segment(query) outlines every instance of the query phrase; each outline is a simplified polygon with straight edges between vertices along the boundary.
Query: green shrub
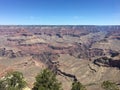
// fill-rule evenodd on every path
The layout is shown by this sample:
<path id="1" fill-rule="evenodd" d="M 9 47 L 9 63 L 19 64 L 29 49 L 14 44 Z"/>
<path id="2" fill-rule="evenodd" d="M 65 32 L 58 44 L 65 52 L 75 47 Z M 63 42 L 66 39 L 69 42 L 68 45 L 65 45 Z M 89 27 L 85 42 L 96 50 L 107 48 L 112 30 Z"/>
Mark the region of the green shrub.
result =
<path id="1" fill-rule="evenodd" d="M 101 86 L 103 87 L 101 88 L 104 88 L 106 90 L 119 90 L 118 86 L 114 83 L 109 81 L 104 81 Z"/>
<path id="2" fill-rule="evenodd" d="M 77 82 L 73 82 L 72 87 L 72 89 L 70 90 L 86 90 L 85 86 L 84 86 L 79 82 L 75 81 Z"/>
<path id="3" fill-rule="evenodd" d="M 33 90 L 61 90 L 61 82 L 60 84 L 56 78 L 56 75 L 51 71 L 47 69 L 44 69 L 41 73 L 36 76 L 36 82 L 34 84 Z"/>
<path id="4" fill-rule="evenodd" d="M 26 82 L 25 81 L 22 73 L 16 71 L 14 72 L 8 73 L 4 78 L 0 79 L 0 90 L 21 90 L 26 86 Z"/>

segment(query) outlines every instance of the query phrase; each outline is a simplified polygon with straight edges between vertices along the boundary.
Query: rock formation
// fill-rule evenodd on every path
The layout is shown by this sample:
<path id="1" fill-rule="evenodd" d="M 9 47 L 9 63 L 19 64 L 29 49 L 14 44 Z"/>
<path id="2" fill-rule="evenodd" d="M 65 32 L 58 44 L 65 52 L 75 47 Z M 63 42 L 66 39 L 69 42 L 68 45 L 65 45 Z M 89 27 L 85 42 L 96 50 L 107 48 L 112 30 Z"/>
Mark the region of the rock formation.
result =
<path id="1" fill-rule="evenodd" d="M 32 87 L 36 74 L 40 72 L 40 70 L 47 67 L 57 74 L 58 78 L 63 84 L 63 86 L 64 90 L 70 90 L 70 85 L 67 84 L 72 82 L 73 81 L 79 81 L 87 86 L 88 90 L 96 90 L 96 88 L 99 90 L 101 82 L 107 80 L 111 80 L 115 82 L 120 83 L 120 77 L 119 79 L 120 69 L 120 47 L 119 49 L 120 43 L 120 26 L 104 26 L 84 25 L 80 26 L 78 25 L 74 26 L 70 25 L 62 26 L 55 25 L 51 26 L 47 25 L 40 25 L 42 26 L 37 25 L 23 26 L 19 25 L 15 26 L 2 26 L 1 24 L 0 29 L 0 73 L 3 73 L 10 70 L 18 70 L 22 72 L 26 78 L 28 83 L 29 83 L 29 87 Z M 64 86 L 69 85 L 67 87 Z"/>

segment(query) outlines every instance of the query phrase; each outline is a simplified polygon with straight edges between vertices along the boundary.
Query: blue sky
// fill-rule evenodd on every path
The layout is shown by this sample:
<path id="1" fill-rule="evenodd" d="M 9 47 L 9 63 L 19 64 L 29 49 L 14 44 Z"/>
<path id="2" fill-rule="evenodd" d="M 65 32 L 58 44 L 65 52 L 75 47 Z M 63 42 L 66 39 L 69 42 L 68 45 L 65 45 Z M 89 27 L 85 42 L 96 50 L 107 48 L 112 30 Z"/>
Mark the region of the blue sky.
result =
<path id="1" fill-rule="evenodd" d="M 62 25 L 120 25 L 120 0 L 0 0 L 0 23 L 1 25 L 5 24 L 16 25 L 20 24 L 23 25 Z"/>

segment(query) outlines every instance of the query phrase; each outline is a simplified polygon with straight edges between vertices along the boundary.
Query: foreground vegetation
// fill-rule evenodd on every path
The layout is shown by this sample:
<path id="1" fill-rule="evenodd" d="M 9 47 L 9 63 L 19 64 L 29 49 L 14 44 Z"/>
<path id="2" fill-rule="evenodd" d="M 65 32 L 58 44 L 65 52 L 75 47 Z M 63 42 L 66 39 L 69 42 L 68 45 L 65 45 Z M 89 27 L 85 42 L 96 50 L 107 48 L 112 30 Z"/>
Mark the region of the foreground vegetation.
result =
<path id="1" fill-rule="evenodd" d="M 84 86 L 79 82 L 75 81 L 74 83 L 73 81 L 72 88 L 71 90 L 86 90 L 85 86 Z"/>
<path id="2" fill-rule="evenodd" d="M 61 83 L 56 79 L 56 75 L 50 70 L 49 69 L 45 69 L 41 71 L 35 78 L 36 78 L 36 82 L 35 82 L 33 87 L 32 90 L 63 90 L 61 86 Z M 27 85 L 22 73 L 17 71 L 9 73 L 6 76 L 0 79 L 0 90 L 23 90 Z M 109 81 L 104 81 L 101 85 L 104 90 L 119 90 L 118 86 L 114 83 Z M 77 81 L 76 81 L 72 83 L 71 90 L 87 90 L 86 87 L 79 82 Z"/>
<path id="3" fill-rule="evenodd" d="M 22 90 L 25 86 L 26 88 L 26 82 L 25 81 L 22 73 L 16 71 L 14 72 L 8 73 L 7 75 L 0 80 L 0 90 Z"/>
<path id="4" fill-rule="evenodd" d="M 47 69 L 44 70 L 39 74 L 36 76 L 36 82 L 34 84 L 33 90 L 61 90 L 61 83 L 57 81 L 59 80 L 56 79 L 56 75 L 53 73 L 51 73 L 53 72 Z"/>
<path id="5" fill-rule="evenodd" d="M 109 81 L 104 81 L 101 86 L 106 90 L 119 90 L 118 86 L 114 83 Z"/>

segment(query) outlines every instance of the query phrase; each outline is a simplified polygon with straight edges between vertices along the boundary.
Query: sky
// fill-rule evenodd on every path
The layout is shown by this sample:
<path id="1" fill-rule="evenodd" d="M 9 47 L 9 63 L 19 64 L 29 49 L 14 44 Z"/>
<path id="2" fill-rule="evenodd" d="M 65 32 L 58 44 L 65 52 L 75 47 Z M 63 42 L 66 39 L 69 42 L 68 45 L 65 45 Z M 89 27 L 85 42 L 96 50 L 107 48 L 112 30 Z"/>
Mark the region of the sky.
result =
<path id="1" fill-rule="evenodd" d="M 120 0 L 0 0 L 0 25 L 120 25 Z"/>

